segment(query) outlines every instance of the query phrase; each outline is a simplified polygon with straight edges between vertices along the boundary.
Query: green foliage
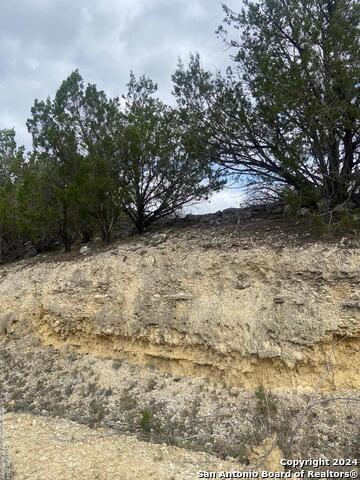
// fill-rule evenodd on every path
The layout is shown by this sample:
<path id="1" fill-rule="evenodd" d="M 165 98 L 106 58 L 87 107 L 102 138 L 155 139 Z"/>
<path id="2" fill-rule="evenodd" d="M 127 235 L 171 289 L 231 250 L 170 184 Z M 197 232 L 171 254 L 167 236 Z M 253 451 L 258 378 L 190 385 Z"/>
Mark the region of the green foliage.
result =
<path id="1" fill-rule="evenodd" d="M 36 162 L 42 162 L 42 180 L 48 192 L 43 192 L 43 198 L 51 196 L 51 217 L 57 220 L 57 232 L 64 244 L 66 250 L 70 250 L 71 245 L 81 231 L 84 237 L 90 238 L 93 231 L 99 231 L 104 241 L 110 243 L 114 226 L 120 217 L 119 194 L 120 190 L 114 157 L 114 135 L 115 119 L 118 114 L 117 99 L 109 101 L 103 91 L 98 91 L 95 85 L 84 86 L 83 81 L 79 73 L 75 71 L 62 83 L 53 100 L 49 99 L 41 102 L 36 100 L 32 109 L 32 116 L 27 123 L 28 128 L 33 137 L 34 151 Z"/>
<path id="2" fill-rule="evenodd" d="M 359 50 L 360 4 L 354 0 L 290 0 L 286 2 L 279 0 L 246 0 L 242 12 L 236 13 L 225 6 L 225 22 L 218 30 L 219 36 L 233 52 L 233 63 L 224 76 L 203 71 L 199 56 L 192 56 L 186 69 L 181 63 L 174 77 L 174 91 L 180 108 L 188 112 L 188 119 L 193 117 L 209 148 L 209 155 L 215 153 L 220 163 L 246 181 L 251 177 L 265 190 L 281 190 L 285 185 L 299 192 L 312 193 L 331 200 L 333 206 L 350 198 L 360 201 L 360 182 L 358 172 L 360 148 L 360 96 L 359 83 L 360 71 Z"/>
<path id="3" fill-rule="evenodd" d="M 0 259 L 7 258 L 11 255 L 17 256 L 19 250 L 21 250 L 23 242 L 18 227 L 18 223 L 16 193 L 17 182 L 22 170 L 24 162 L 24 149 L 17 147 L 15 139 L 15 130 L 0 130 Z"/>
<path id="4" fill-rule="evenodd" d="M 37 251 L 40 252 L 50 247 L 57 239 L 58 228 L 57 227 L 57 211 L 54 197 L 47 179 L 46 171 L 47 165 L 40 160 L 36 162 L 33 157 L 24 165 L 21 176 L 18 180 L 16 191 L 16 199 L 18 215 L 18 227 L 23 236 L 27 239 L 31 241 Z"/>
<path id="5" fill-rule="evenodd" d="M 311 209 L 317 209 L 317 202 L 322 199 L 320 197 L 320 192 L 310 187 L 305 187 L 299 191 L 291 188 L 284 188 L 281 192 L 281 197 L 285 205 L 289 205 L 290 209 L 288 213 L 291 215 L 297 215 L 299 211 L 302 207 L 307 207 Z"/>
<path id="6" fill-rule="evenodd" d="M 278 408 L 276 400 L 271 393 L 267 391 L 261 384 L 255 391 L 255 395 L 257 402 L 257 408 L 258 412 L 262 415 L 270 416 L 276 413 Z"/>
<path id="7" fill-rule="evenodd" d="M 117 144 L 119 168 L 122 184 L 122 208 L 132 221 L 139 233 L 155 220 L 171 214 L 183 206 L 207 197 L 209 193 L 221 189 L 224 183 L 219 175 L 212 167 L 204 153 L 193 149 L 193 132 L 189 131 L 178 111 L 169 107 L 153 96 L 158 87 L 149 79 L 142 77 L 137 81 L 132 73 L 128 87 L 128 92 L 123 98 L 125 102 L 125 108 L 118 126 Z"/>
<path id="8" fill-rule="evenodd" d="M 62 82 L 53 99 L 35 100 L 27 126 L 33 140 L 33 151 L 27 156 L 23 147 L 16 146 L 14 130 L 0 130 L 0 259 L 13 258 L 22 254 L 29 243 L 39 252 L 60 241 L 68 252 L 80 234 L 86 242 L 96 233 L 108 244 L 124 218 L 130 219 L 139 234 L 152 223 L 210 195 L 224 186 L 224 173 L 234 175 L 242 182 L 261 192 L 282 197 L 295 215 L 305 205 L 309 210 L 308 220 L 320 231 L 350 230 L 358 227 L 357 215 L 351 211 L 360 205 L 360 65 L 359 52 L 360 3 L 354 0 L 245 0 L 241 12 L 237 13 L 224 5 L 225 20 L 218 30 L 219 37 L 232 51 L 232 63 L 225 74 L 208 72 L 202 67 L 199 55 L 192 55 L 187 68 L 180 62 L 173 78 L 177 107 L 170 107 L 156 98 L 157 86 L 147 77 L 136 78 L 131 73 L 127 92 L 121 99 L 108 97 L 94 85 L 85 85 L 77 69 Z M 320 201 L 330 211 L 318 214 L 315 208 Z"/>
<path id="9" fill-rule="evenodd" d="M 323 236 L 329 232 L 330 228 L 329 224 L 326 221 L 326 220 L 325 216 L 314 213 L 312 213 L 306 217 L 303 221 L 307 228 L 315 235 L 320 237 Z"/>
<path id="10" fill-rule="evenodd" d="M 356 209 L 349 212 L 345 210 L 340 212 L 336 211 L 331 211 L 324 214 L 320 214 L 316 212 L 312 212 L 302 220 L 305 226 L 315 235 L 320 237 L 326 235 L 343 235 L 345 234 L 359 232 L 360 228 L 360 209 Z"/>
<path id="11" fill-rule="evenodd" d="M 60 86 L 53 99 L 35 100 L 27 126 L 33 140 L 33 152 L 25 158 L 24 149 L 16 146 L 14 130 L 0 131 L 0 259 L 10 250 L 17 251 L 30 242 L 39 252 L 60 241 L 68 252 L 79 235 L 88 242 L 94 234 L 100 234 L 105 243 L 109 244 L 116 229 L 126 216 L 131 220 L 139 233 L 156 220 L 171 214 L 183 206 L 207 197 L 212 191 L 220 190 L 224 183 L 207 158 L 196 145 L 197 137 L 177 110 L 166 105 L 154 96 L 158 87 L 149 79 L 143 76 L 138 80 L 131 74 L 128 91 L 121 101 L 117 98 L 110 99 L 94 85 L 85 85 L 78 71 L 74 71 Z"/>
<path id="12" fill-rule="evenodd" d="M 152 413 L 148 410 L 145 409 L 140 412 L 139 417 L 139 424 L 144 433 L 148 433 L 152 430 L 154 421 Z"/>
<path id="13" fill-rule="evenodd" d="M 96 85 L 88 85 L 86 89 L 82 88 L 79 102 L 81 106 L 80 112 L 73 119 L 74 123 L 78 125 L 80 134 L 79 135 L 81 147 L 85 153 L 86 160 L 82 174 L 82 181 L 83 193 L 80 203 L 82 225 L 93 225 L 93 229 L 100 232 L 103 241 L 109 244 L 112 237 L 114 228 L 122 216 L 120 201 L 122 193 L 116 155 L 116 142 L 117 128 L 120 111 L 118 99 L 108 100 L 104 92 L 97 90 Z"/>
<path id="14" fill-rule="evenodd" d="M 351 212 L 345 212 L 342 214 L 338 223 L 338 230 L 341 232 L 346 232 L 354 230 L 359 230 L 360 226 L 360 210 L 358 209 L 349 213 Z"/>
<path id="15" fill-rule="evenodd" d="M 33 138 L 34 151 L 37 161 L 42 163 L 41 170 L 41 180 L 46 186 L 51 203 L 51 208 L 55 210 L 55 216 L 57 224 L 57 232 L 63 243 L 66 251 L 71 250 L 71 245 L 78 235 L 79 215 L 79 198 L 81 194 L 81 178 L 83 161 L 78 140 L 78 130 L 73 118 L 77 111 L 79 97 L 82 86 L 82 81 L 78 72 L 74 72 L 62 83 L 53 100 L 49 98 L 45 101 L 36 100 L 31 110 L 32 116 L 27 122 L 27 127 Z M 45 206 L 45 196 L 42 203 Z M 46 194 L 42 190 L 40 195 Z"/>

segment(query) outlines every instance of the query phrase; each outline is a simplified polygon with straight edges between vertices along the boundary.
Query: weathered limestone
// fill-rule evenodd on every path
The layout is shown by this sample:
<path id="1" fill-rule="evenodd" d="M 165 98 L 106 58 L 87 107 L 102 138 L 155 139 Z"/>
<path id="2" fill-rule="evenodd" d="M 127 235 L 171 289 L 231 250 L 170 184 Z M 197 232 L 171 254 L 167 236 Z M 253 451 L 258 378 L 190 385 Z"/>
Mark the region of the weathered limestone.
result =
<path id="1" fill-rule="evenodd" d="M 231 385 L 253 388 L 260 384 L 276 389 L 305 389 L 314 387 L 325 368 L 329 373 L 320 388 L 360 388 L 360 312 L 359 306 L 360 254 L 358 250 L 322 245 L 276 249 L 256 247 L 247 250 L 232 248 L 227 251 L 189 247 L 184 238 L 157 234 L 153 239 L 146 237 L 138 242 L 120 245 L 109 251 L 93 255 L 79 256 L 67 262 L 26 260 L 0 268 L 0 335 L 18 331 L 33 331 L 46 343 L 60 347 L 68 343 L 79 350 L 107 357 L 122 358 L 139 363 L 151 362 L 160 368 L 180 374 L 202 376 Z"/>

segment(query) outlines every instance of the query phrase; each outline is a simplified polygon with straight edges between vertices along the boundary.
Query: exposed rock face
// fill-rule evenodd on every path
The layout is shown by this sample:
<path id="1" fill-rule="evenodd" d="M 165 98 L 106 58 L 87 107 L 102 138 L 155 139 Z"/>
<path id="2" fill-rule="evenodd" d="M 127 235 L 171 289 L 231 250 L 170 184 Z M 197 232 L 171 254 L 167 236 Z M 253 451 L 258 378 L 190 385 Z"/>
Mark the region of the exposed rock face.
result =
<path id="1" fill-rule="evenodd" d="M 109 251 L 94 255 L 80 256 L 68 261 L 21 262 L 0 268 L 0 334 L 23 330 L 32 330 L 46 343 L 60 347 L 68 343 L 81 351 L 111 358 L 121 358 L 138 363 L 150 363 L 173 373 L 205 377 L 231 385 L 252 389 L 259 385 L 274 389 L 305 389 L 317 386 L 323 390 L 360 388 L 360 254 L 358 250 L 318 244 L 302 247 L 287 247 L 283 248 L 255 247 L 244 251 L 239 245 L 225 250 L 213 248 L 205 249 L 184 241 L 181 235 L 158 235 L 133 243 L 123 244 Z M 319 386 L 319 379 L 325 369 L 327 373 Z"/>
<path id="2" fill-rule="evenodd" d="M 284 471 L 284 467 L 281 464 L 281 459 L 284 458 L 284 455 L 279 448 L 277 444 L 277 438 L 276 433 L 270 437 L 265 438 L 261 444 L 253 449 L 249 456 L 250 462 L 266 471 L 277 472 Z"/>
<path id="3" fill-rule="evenodd" d="M 279 458 L 355 458 L 359 456 L 360 382 L 360 251 L 357 247 L 358 238 L 344 238 L 335 245 L 314 243 L 307 230 L 281 229 L 288 219 L 280 216 L 275 224 L 249 217 L 248 224 L 223 223 L 214 225 L 204 222 L 164 228 L 158 233 L 135 237 L 102 252 L 93 243 L 85 250 L 69 255 L 57 253 L 0 267 L 0 403 L 8 411 L 22 411 L 39 416 L 55 416 L 94 427 L 103 427 L 115 437 L 111 445 L 99 438 L 102 448 L 83 446 L 66 449 L 66 456 L 86 454 L 88 458 L 108 458 L 108 448 L 117 448 L 116 434 L 135 435 L 142 439 L 208 452 L 235 463 L 265 470 L 280 470 Z M 58 428 L 59 424 L 44 419 L 31 435 L 20 436 L 18 427 L 8 435 L 11 461 L 19 466 L 33 437 Z M 41 447 L 47 455 L 52 456 L 51 446 Z M 67 422 L 63 432 L 76 431 Z M 152 473 L 154 464 L 151 460 L 145 468 Z M 123 468 L 114 460 L 113 471 Z M 7 418 L 19 421 L 16 413 Z M 111 470 L 103 479 L 114 476 Z M 178 454 L 168 451 L 172 459 Z M 84 471 L 80 461 L 77 470 Z"/>

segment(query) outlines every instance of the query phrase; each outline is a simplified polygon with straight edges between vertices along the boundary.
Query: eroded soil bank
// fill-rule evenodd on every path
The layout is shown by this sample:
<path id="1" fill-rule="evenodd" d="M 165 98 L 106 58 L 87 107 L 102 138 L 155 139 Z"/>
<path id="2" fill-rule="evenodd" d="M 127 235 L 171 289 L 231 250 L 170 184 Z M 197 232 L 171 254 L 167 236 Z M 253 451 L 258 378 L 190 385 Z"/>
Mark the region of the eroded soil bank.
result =
<path id="1" fill-rule="evenodd" d="M 184 230 L 168 230 L 123 242 L 99 253 L 90 248 L 86 255 L 74 254 L 66 259 L 50 255 L 40 259 L 26 260 L 0 267 L 0 361 L 1 401 L 8 411 L 23 411 L 42 416 L 56 416 L 94 427 L 107 428 L 118 434 L 137 435 L 139 439 L 203 451 L 246 465 L 257 446 L 267 438 L 276 438 L 276 445 L 285 456 L 308 458 L 322 455 L 333 457 L 359 455 L 360 435 L 360 252 L 357 246 L 342 243 L 290 242 L 278 233 L 267 244 L 256 241 L 256 236 L 229 234 L 218 229 L 192 227 Z"/>

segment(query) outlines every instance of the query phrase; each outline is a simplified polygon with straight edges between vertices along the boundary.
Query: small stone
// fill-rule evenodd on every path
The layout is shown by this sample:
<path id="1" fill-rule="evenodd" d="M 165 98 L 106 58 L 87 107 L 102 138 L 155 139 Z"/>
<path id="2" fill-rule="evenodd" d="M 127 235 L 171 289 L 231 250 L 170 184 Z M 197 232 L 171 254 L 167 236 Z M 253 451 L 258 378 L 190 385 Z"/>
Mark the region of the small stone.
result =
<path id="1" fill-rule="evenodd" d="M 173 300 L 182 300 L 187 301 L 192 299 L 193 298 L 192 295 L 185 294 L 183 293 L 178 293 L 180 294 L 176 294 L 164 295 L 165 300 L 166 299 Z"/>
<path id="2" fill-rule="evenodd" d="M 347 301 L 342 304 L 342 306 L 345 308 L 356 309 L 360 309 L 360 301 Z"/>
<path id="3" fill-rule="evenodd" d="M 238 277 L 236 285 L 237 289 L 242 290 L 251 287 L 251 283 L 249 279 L 248 275 L 242 273 L 238 275 Z"/>
<path id="4" fill-rule="evenodd" d="M 274 303 L 279 304 L 283 304 L 285 301 L 283 297 L 281 296 L 278 296 L 274 297 Z"/>
<path id="5" fill-rule="evenodd" d="M 143 260 L 142 261 L 142 265 L 146 267 L 150 267 L 154 266 L 155 262 L 155 260 L 153 256 L 144 256 Z"/>
<path id="6" fill-rule="evenodd" d="M 281 464 L 281 460 L 284 456 L 277 443 L 277 436 L 278 435 L 274 434 L 270 437 L 268 437 L 263 440 L 260 445 L 252 449 L 249 456 L 250 463 L 256 465 L 260 464 L 262 469 L 267 471 L 274 472 L 283 472 L 284 468 Z"/>
<path id="7" fill-rule="evenodd" d="M 151 239 L 151 243 L 154 245 L 158 245 L 166 241 L 167 237 L 168 236 L 164 233 L 165 234 L 159 234 L 153 235 Z"/>

